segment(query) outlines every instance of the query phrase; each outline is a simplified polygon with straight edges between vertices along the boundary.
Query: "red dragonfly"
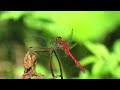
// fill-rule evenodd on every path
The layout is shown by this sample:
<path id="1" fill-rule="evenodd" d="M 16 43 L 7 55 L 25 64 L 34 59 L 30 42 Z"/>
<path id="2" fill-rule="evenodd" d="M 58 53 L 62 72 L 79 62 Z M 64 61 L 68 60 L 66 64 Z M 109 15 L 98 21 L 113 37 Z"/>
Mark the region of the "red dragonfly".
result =
<path id="1" fill-rule="evenodd" d="M 59 47 L 63 49 L 67 55 L 69 55 L 74 61 L 79 68 L 85 73 L 85 70 L 79 62 L 71 53 L 71 52 L 69 48 L 69 43 L 68 45 L 67 41 L 62 40 L 62 38 L 61 37 L 57 37 L 56 40 L 57 43 Z"/>
<path id="2" fill-rule="evenodd" d="M 73 32 L 73 28 L 71 32 L 71 33 L 68 38 L 67 41 L 63 40 L 62 37 L 59 36 L 57 37 L 56 38 L 54 41 L 50 42 L 50 47 L 40 48 L 40 50 L 33 50 L 36 52 L 43 52 L 41 54 L 44 52 L 48 52 L 49 50 L 50 54 L 50 65 L 52 74 L 54 77 L 54 75 L 51 63 L 52 61 L 51 62 L 52 58 L 52 53 L 54 53 L 58 61 L 60 68 L 61 75 L 62 77 L 62 72 L 60 63 L 59 56 L 57 50 L 58 49 L 62 49 L 65 53 L 65 54 L 69 55 L 78 67 L 85 73 L 85 70 L 79 62 L 72 54 L 70 50 L 72 48 L 77 44 L 71 45 L 71 44 Z M 37 36 L 38 37 L 41 39 L 44 39 L 45 42 L 47 42 L 43 37 Z M 36 38 L 36 35 L 29 34 L 31 35 L 29 36 L 33 36 L 31 37 L 35 36 Z"/>

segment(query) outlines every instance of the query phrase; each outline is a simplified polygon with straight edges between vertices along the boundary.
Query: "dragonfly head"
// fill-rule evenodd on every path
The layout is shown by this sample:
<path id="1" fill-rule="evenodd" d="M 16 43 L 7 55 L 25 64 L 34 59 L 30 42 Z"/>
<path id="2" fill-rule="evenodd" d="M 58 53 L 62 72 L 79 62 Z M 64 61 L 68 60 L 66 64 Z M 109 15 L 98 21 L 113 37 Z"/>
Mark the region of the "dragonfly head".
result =
<path id="1" fill-rule="evenodd" d="M 63 44 L 62 37 L 58 36 L 59 37 L 56 37 L 57 46 L 60 47 L 64 46 L 61 44 Z"/>
<path id="2" fill-rule="evenodd" d="M 56 41 L 59 42 L 57 41 L 61 41 L 62 37 L 58 36 L 57 38 L 56 36 Z"/>
<path id="3" fill-rule="evenodd" d="M 57 47 L 65 49 L 66 48 L 68 48 L 68 43 L 67 45 L 66 41 L 62 40 L 62 39 L 59 35 L 56 39 Z"/>

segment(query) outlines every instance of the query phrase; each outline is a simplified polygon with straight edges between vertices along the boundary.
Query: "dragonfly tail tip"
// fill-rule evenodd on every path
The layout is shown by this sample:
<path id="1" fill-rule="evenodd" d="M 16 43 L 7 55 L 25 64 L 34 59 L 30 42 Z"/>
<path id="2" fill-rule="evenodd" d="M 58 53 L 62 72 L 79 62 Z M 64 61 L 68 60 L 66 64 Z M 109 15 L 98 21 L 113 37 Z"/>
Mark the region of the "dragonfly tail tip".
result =
<path id="1" fill-rule="evenodd" d="M 84 74 L 85 73 L 86 73 L 84 69 L 82 70 Z"/>

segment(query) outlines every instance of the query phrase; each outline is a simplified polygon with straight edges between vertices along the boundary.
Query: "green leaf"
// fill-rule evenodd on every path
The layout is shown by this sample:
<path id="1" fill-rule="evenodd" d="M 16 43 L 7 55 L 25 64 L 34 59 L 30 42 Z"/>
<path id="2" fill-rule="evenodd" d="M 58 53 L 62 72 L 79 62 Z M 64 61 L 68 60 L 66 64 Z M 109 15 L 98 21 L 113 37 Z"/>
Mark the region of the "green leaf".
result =
<path id="1" fill-rule="evenodd" d="M 110 72 L 116 70 L 114 69 L 118 67 L 119 59 L 116 55 L 115 53 L 111 53 L 110 56 L 109 56 L 105 66 L 107 67 Z"/>
<path id="2" fill-rule="evenodd" d="M 81 60 L 80 59 L 80 63 L 84 66 L 85 66 L 92 63 L 96 62 L 97 58 L 94 56 L 89 56 L 87 57 L 86 57 Z"/>
<path id="3" fill-rule="evenodd" d="M 105 65 L 103 60 L 100 60 L 98 59 L 93 66 L 91 71 L 93 76 L 98 76 L 98 77 L 104 73 L 105 73 L 104 70 L 104 65 Z"/>
<path id="4" fill-rule="evenodd" d="M 108 55 L 109 57 L 109 52 L 106 46 L 102 44 L 98 43 L 94 43 L 87 41 L 89 42 L 85 42 L 84 45 L 96 56 L 100 58 L 107 59 Z"/>
<path id="5" fill-rule="evenodd" d="M 114 70 L 112 73 L 112 75 L 116 78 L 120 78 L 120 67 L 118 67 L 115 69 Z"/>
<path id="6" fill-rule="evenodd" d="M 113 46 L 113 49 L 116 54 L 120 56 L 120 39 L 119 39 L 117 40 L 116 40 Z"/>

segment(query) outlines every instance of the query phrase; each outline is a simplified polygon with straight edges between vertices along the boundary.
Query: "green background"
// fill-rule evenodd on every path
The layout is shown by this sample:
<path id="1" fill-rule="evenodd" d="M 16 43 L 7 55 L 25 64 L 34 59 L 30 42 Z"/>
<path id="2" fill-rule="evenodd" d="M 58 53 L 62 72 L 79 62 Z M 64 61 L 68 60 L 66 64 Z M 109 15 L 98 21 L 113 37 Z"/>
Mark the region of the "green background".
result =
<path id="1" fill-rule="evenodd" d="M 56 36 L 61 36 L 65 41 L 70 34 L 72 29 L 73 29 L 73 34 L 72 41 L 77 42 L 77 45 L 73 48 L 71 50 L 72 53 L 83 66 L 85 68 L 86 72 L 87 73 L 83 73 L 75 64 L 69 56 L 65 58 L 61 58 L 63 73 L 64 78 L 69 79 L 97 79 L 116 78 L 120 78 L 120 65 L 119 67 L 120 61 L 120 12 L 118 11 L 1 11 L 0 14 L 0 78 L 4 78 L 6 79 L 11 78 L 15 79 L 19 78 L 23 75 L 24 71 L 23 63 L 24 57 L 27 51 L 28 46 L 39 46 L 40 43 L 39 40 L 35 40 L 34 36 L 32 37 L 28 37 L 27 35 L 28 33 L 45 38 L 46 39 L 45 43 L 49 44 L 50 40 L 55 40 Z M 52 77 L 50 72 L 49 63 L 49 57 L 43 56 L 37 60 L 37 69 L 36 67 L 37 72 L 42 74 L 46 77 L 44 78 L 48 78 Z M 54 56 L 53 62 L 56 75 L 60 74 L 59 73 L 59 67 L 56 59 Z M 59 55 L 62 56 L 62 54 Z"/>

